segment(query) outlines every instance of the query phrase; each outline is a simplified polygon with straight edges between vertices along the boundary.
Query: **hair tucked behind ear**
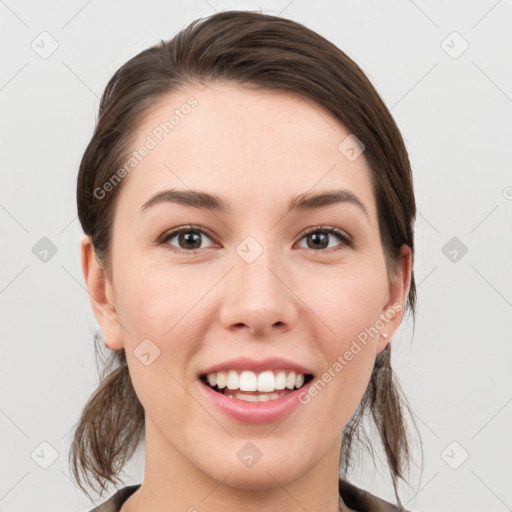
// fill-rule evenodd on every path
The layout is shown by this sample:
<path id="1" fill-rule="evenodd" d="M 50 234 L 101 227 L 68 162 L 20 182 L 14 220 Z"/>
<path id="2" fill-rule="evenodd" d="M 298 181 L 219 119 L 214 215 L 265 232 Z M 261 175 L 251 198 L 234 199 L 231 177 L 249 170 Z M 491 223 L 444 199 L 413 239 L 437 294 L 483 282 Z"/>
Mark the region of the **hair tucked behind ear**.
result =
<path id="1" fill-rule="evenodd" d="M 73 475 L 84 492 L 88 493 L 82 482 L 81 474 L 90 487 L 95 488 L 98 483 L 102 493 L 106 489 L 105 480 L 115 484 L 122 482 L 116 475 L 120 472 L 127 461 L 132 457 L 144 431 L 144 410 L 133 389 L 124 349 L 111 352 L 100 376 L 100 384 L 84 407 L 75 432 L 70 454 Z M 96 357 L 98 358 L 102 340 L 101 331 L 94 336 Z M 95 482 L 90 479 L 91 474 Z"/>
<path id="2" fill-rule="evenodd" d="M 367 162 L 376 203 L 380 235 L 389 277 L 394 273 L 402 245 L 409 246 L 414 256 L 414 223 L 416 212 L 411 166 L 403 139 L 388 109 L 366 76 L 356 63 L 332 43 L 300 23 L 284 18 L 256 12 L 224 11 L 202 19 L 196 19 L 169 41 L 163 41 L 135 56 L 118 69 L 108 83 L 101 98 L 97 125 L 80 163 L 77 184 L 78 215 L 84 232 L 91 237 L 98 261 L 113 279 L 114 270 L 110 264 L 113 214 L 118 196 L 123 186 L 119 176 L 134 150 L 131 146 L 141 122 L 162 99 L 176 91 L 216 81 L 229 82 L 253 89 L 286 91 L 304 96 L 332 113 L 347 130 L 364 144 L 364 158 Z M 76 430 L 71 454 L 74 473 L 81 487 L 80 472 L 89 480 L 89 474 L 104 489 L 103 481 L 114 482 L 114 477 L 134 452 L 144 427 L 144 413 L 132 386 L 123 350 L 112 356 L 104 371 L 100 385 L 85 407 Z M 410 454 L 403 414 L 406 410 L 405 401 L 393 376 L 389 349 L 379 354 L 367 389 L 357 412 L 345 429 L 340 469 L 344 472 L 349 465 L 353 442 L 360 438 L 362 417 L 368 410 L 376 424 L 386 453 L 396 495 L 398 479 L 403 477 Z M 404 308 L 415 314 L 416 294 L 414 274 L 411 263 L 410 288 Z M 107 194 L 104 186 L 108 182 L 117 184 Z"/>

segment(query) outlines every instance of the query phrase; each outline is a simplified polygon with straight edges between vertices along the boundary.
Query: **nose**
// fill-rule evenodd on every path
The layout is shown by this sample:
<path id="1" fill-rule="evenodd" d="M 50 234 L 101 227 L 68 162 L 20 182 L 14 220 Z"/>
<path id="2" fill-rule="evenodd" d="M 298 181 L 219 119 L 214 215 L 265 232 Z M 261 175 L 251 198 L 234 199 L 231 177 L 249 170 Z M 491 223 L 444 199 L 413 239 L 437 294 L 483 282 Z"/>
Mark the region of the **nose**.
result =
<path id="1" fill-rule="evenodd" d="M 267 257 L 268 251 L 264 250 L 255 261 L 247 262 L 235 252 L 233 260 L 234 264 L 232 269 L 226 277 L 220 313 L 222 325 L 228 330 L 235 331 L 247 330 L 250 335 L 260 337 L 275 335 L 275 333 L 288 331 L 296 325 L 299 317 L 298 309 L 300 300 L 297 292 L 293 290 L 293 284 L 288 272 L 283 270 L 284 265 L 274 258 Z"/>

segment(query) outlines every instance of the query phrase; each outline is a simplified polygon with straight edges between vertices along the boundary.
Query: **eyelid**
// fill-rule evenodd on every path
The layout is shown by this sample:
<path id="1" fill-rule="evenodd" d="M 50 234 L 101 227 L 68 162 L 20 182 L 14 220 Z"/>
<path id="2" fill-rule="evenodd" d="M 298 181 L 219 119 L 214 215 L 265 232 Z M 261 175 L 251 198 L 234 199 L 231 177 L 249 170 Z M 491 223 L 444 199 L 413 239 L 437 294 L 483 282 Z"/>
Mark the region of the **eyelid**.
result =
<path id="1" fill-rule="evenodd" d="M 198 225 L 184 225 L 172 229 L 163 234 L 163 239 L 169 235 L 175 235 L 181 233 L 181 232 L 196 231 L 206 234 L 209 238 L 214 239 L 215 235 L 208 229 Z"/>

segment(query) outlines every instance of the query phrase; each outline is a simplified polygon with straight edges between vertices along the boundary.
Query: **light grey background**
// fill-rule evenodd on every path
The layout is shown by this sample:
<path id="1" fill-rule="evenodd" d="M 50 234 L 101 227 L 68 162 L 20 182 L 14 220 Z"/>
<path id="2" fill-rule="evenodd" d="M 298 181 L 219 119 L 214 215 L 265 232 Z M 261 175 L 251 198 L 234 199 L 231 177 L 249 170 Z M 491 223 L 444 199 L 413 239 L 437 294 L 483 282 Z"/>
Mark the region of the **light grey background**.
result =
<path id="1" fill-rule="evenodd" d="M 161 39 L 168 39 L 195 18 L 231 8 L 257 10 L 297 20 L 334 42 L 360 65 L 389 106 L 405 138 L 413 167 L 417 205 L 415 274 L 418 286 L 418 318 L 413 342 L 411 321 L 403 325 L 393 340 L 395 366 L 416 417 L 424 441 L 425 465 L 422 480 L 403 492 L 408 508 L 414 511 L 463 512 L 512 510 L 512 327 L 512 174 L 511 169 L 512 115 L 512 2 L 508 1 L 323 1 L 225 2 L 220 0 L 172 1 L 0 1 L 1 48 L 1 163 L 0 216 L 2 248 L 0 291 L 2 340 L 0 425 L 1 439 L 0 509 L 4 512 L 91 510 L 93 503 L 73 485 L 68 466 L 70 433 L 85 402 L 98 383 L 91 335 L 96 324 L 82 278 L 79 244 L 82 233 L 76 214 L 75 186 L 79 162 L 94 128 L 99 98 L 109 78 L 127 59 Z M 394 500 L 385 469 L 380 477 L 367 459 L 362 470 L 352 476 L 354 482 L 387 499 Z M 142 481 L 143 453 L 126 470 L 126 484 Z M 44 262 L 36 256 L 41 238 L 48 237 L 58 250 Z M 54 43 L 59 47 L 48 55 Z"/>

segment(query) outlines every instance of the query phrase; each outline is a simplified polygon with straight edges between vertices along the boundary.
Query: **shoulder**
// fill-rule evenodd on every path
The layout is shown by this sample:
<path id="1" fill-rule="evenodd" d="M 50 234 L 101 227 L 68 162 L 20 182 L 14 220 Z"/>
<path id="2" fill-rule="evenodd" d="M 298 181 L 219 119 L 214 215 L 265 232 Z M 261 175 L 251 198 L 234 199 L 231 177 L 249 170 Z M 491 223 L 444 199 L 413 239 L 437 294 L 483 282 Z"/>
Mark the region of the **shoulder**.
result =
<path id="1" fill-rule="evenodd" d="M 344 503 L 354 512 L 399 512 L 400 508 L 358 487 L 344 479 L 340 478 L 339 481 L 339 493 Z"/>
<path id="2" fill-rule="evenodd" d="M 124 487 L 120 489 L 106 501 L 88 512 L 118 512 L 125 501 L 139 488 L 141 484 L 137 484 Z"/>

